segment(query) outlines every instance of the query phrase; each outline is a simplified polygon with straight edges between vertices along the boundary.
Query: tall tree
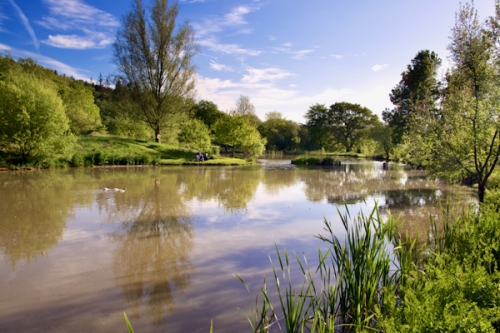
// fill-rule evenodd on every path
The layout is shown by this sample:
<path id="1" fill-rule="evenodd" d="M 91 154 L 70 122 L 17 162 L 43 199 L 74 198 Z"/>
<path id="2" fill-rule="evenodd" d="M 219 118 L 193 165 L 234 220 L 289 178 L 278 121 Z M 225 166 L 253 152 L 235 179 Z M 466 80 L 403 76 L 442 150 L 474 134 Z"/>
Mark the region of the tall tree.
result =
<path id="1" fill-rule="evenodd" d="M 321 149 L 327 146 L 330 136 L 329 126 L 328 109 L 324 104 L 313 104 L 309 109 L 305 116 L 307 120 L 306 125 L 311 140 L 317 148 Z"/>
<path id="2" fill-rule="evenodd" d="M 412 59 L 411 64 L 407 66 L 407 70 L 401 74 L 401 80 L 396 87 L 391 90 L 390 99 L 395 106 L 391 111 L 386 109 L 383 113 L 383 119 L 393 129 L 393 142 L 397 144 L 401 143 L 403 139 L 403 135 L 408 132 L 409 128 L 410 118 L 417 104 L 420 105 L 427 102 L 429 108 L 435 108 L 439 95 L 439 83 L 437 79 L 437 71 L 441 64 L 441 60 L 436 53 L 428 50 L 422 50 Z"/>
<path id="3" fill-rule="evenodd" d="M 241 94 L 236 103 L 236 105 L 235 109 L 233 113 L 236 115 L 241 115 L 239 116 L 248 115 L 255 115 L 255 107 L 251 102 L 249 97 Z"/>
<path id="4" fill-rule="evenodd" d="M 192 63 L 193 58 L 198 51 L 198 47 L 194 40 L 194 32 L 188 22 L 177 28 L 176 21 L 180 6 L 176 3 L 169 6 L 167 0 L 155 0 L 150 9 L 148 17 L 141 0 L 134 0 L 132 10 L 123 19 L 121 28 L 118 32 L 114 45 L 114 61 L 118 68 L 120 79 L 131 87 L 134 98 L 138 105 L 139 110 L 133 114 L 139 119 L 147 123 L 154 130 L 156 142 L 161 142 L 161 133 L 168 123 L 177 120 L 176 114 L 183 112 L 183 99 L 190 97 L 194 90 L 194 81 L 195 69 Z"/>
<path id="5" fill-rule="evenodd" d="M 368 108 L 355 104 L 344 102 L 332 104 L 328 112 L 328 117 L 331 129 L 334 139 L 345 147 L 346 152 L 350 152 L 355 144 L 365 135 L 367 135 L 371 126 L 378 122 L 378 118 Z"/>
<path id="6" fill-rule="evenodd" d="M 498 45 L 495 41 L 492 26 L 480 22 L 476 11 L 472 5 L 466 4 L 461 6 L 453 28 L 449 48 L 453 65 L 446 78 L 447 83 L 441 108 L 435 111 L 424 105 L 419 105 L 419 113 L 411 127 L 413 133 L 409 137 L 412 149 L 412 158 L 417 162 L 427 167 L 433 174 L 453 180 L 473 179 L 478 184 L 478 198 L 481 203 L 484 199 L 485 191 L 488 180 L 499 160 L 500 152 L 500 71 Z M 498 17 L 491 20 L 498 22 Z"/>

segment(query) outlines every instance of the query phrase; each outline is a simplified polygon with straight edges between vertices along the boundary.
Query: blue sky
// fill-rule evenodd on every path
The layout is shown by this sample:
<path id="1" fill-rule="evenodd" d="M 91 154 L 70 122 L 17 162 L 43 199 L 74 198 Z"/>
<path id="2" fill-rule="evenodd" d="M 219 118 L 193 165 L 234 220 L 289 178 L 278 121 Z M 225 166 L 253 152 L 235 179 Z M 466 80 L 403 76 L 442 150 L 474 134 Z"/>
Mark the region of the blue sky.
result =
<path id="1" fill-rule="evenodd" d="M 387 107 L 392 108 L 388 95 L 400 79 L 400 75 L 419 50 L 427 49 L 437 52 L 443 61 L 443 68 L 449 66 L 447 49 L 450 34 L 460 2 L 456 0 L 323 0 L 299 1 L 293 0 L 180 0 L 179 24 L 188 19 L 195 31 L 201 52 L 194 58 L 197 69 L 197 99 L 205 99 L 216 103 L 223 112 L 232 109 L 240 95 L 247 95 L 256 108 L 257 115 L 264 121 L 266 112 L 279 111 L 285 118 L 304 123 L 303 117 L 311 105 L 318 103 L 329 105 L 342 101 L 361 104 L 379 115 Z M 0 53 L 10 53 L 14 58 L 31 57 L 42 65 L 83 80 L 97 79 L 100 73 L 106 76 L 115 70 L 112 59 L 114 37 L 122 17 L 131 7 L 130 0 L 0 0 Z M 476 0 L 474 4 L 482 20 L 494 14 L 494 0 Z"/>

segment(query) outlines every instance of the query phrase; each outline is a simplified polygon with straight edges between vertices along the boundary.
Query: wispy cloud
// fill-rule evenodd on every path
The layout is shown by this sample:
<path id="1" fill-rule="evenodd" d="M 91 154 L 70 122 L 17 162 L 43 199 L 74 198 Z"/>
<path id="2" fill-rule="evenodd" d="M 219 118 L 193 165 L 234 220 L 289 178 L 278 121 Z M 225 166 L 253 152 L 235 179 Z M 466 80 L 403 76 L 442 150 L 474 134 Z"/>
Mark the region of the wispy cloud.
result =
<path id="1" fill-rule="evenodd" d="M 293 44 L 288 42 L 289 43 L 285 43 L 280 47 L 274 47 L 273 50 L 287 54 L 291 54 L 292 55 L 292 59 L 300 60 L 305 58 L 305 56 L 314 52 L 314 49 L 308 49 L 296 50 L 292 49 Z"/>
<path id="2" fill-rule="evenodd" d="M 77 79 L 88 80 L 88 72 L 68 65 L 64 63 L 49 57 L 44 56 L 37 53 L 31 52 L 10 47 L 10 46 L 0 43 L 0 51 L 8 52 L 10 54 L 14 57 L 32 58 L 40 64 L 58 71 L 60 74 L 64 74 L 68 76 L 71 76 Z"/>
<path id="3" fill-rule="evenodd" d="M 375 65 L 371 68 L 371 69 L 376 72 L 385 70 L 386 69 L 387 69 L 389 65 L 387 64 L 377 64 Z"/>
<path id="4" fill-rule="evenodd" d="M 210 39 L 206 39 L 198 41 L 201 46 L 205 46 L 212 51 L 218 52 L 226 54 L 244 55 L 255 56 L 261 54 L 261 51 L 257 50 L 253 50 L 244 48 L 237 44 L 226 44 L 220 43 L 214 38 Z"/>
<path id="5" fill-rule="evenodd" d="M 33 29 L 32 28 L 28 19 L 20 8 L 14 1 L 15 0 L 9 0 L 10 3 L 14 8 L 20 17 L 21 21 L 25 28 L 28 32 L 37 51 L 38 53 L 39 51 L 39 42 L 37 38 Z"/>
<path id="6" fill-rule="evenodd" d="M 47 5 L 49 10 L 49 15 L 44 17 L 37 23 L 50 30 L 72 32 L 69 34 L 63 34 L 49 35 L 48 39 L 41 42 L 54 47 L 76 49 L 102 48 L 112 43 L 114 36 L 114 30 L 119 24 L 118 20 L 112 15 L 108 13 L 86 4 L 81 0 L 43 0 L 43 3 Z"/>
<path id="7" fill-rule="evenodd" d="M 210 51 L 234 55 L 242 55 L 255 56 L 261 54 L 261 51 L 249 49 L 245 48 L 238 44 L 232 43 L 225 43 L 221 41 L 220 34 L 224 32 L 224 37 L 253 33 L 253 29 L 249 27 L 245 16 L 259 8 L 255 6 L 237 6 L 222 16 L 206 18 L 200 22 L 196 22 L 192 24 L 196 32 L 197 42 L 202 46 L 207 47 Z"/>
<path id="8" fill-rule="evenodd" d="M 344 55 L 336 54 L 330 54 L 330 57 L 337 59 L 342 59 L 346 57 Z"/>
<path id="9" fill-rule="evenodd" d="M 232 68 L 226 65 L 218 63 L 213 60 L 211 60 L 210 63 L 210 68 L 215 70 L 218 71 L 228 72 L 232 72 L 233 70 Z"/>
<path id="10" fill-rule="evenodd" d="M 283 78 L 294 75 L 286 70 L 284 70 L 277 68 L 263 68 L 265 69 L 248 68 L 247 70 L 248 74 L 244 75 L 240 82 L 251 84 L 266 82 L 271 82 L 283 79 Z"/>

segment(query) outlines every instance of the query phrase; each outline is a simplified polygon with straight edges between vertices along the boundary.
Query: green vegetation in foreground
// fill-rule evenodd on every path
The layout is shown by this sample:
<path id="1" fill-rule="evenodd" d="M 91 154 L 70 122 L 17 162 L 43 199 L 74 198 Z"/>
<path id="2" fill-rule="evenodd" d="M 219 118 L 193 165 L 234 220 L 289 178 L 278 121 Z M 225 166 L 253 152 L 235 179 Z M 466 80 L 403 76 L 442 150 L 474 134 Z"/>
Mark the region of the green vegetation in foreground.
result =
<path id="1" fill-rule="evenodd" d="M 265 276 L 260 297 L 251 297 L 250 312 L 244 313 L 254 333 L 279 332 L 295 333 L 314 332 L 384 332 L 388 333 L 433 332 L 500 332 L 500 249 L 500 213 L 497 205 L 482 204 L 479 210 L 473 206 L 457 217 L 451 216 L 450 210 L 444 210 L 440 218 L 432 221 L 427 242 L 420 242 L 398 232 L 400 223 L 389 215 L 386 219 L 382 218 L 375 207 L 369 216 L 359 215 L 353 218 L 347 208 L 344 216 L 339 212 L 346 234 L 344 239 L 335 235 L 331 223 L 325 220 L 325 234 L 316 237 L 328 246 L 327 251 L 318 250 L 319 266 L 310 270 L 305 259 L 301 259 L 295 254 L 293 259 L 286 249 L 281 250 L 276 246 L 276 263 L 273 269 L 274 291 L 269 293 Z M 292 283 L 293 268 L 299 269 L 298 276 L 305 277 L 300 286 Z"/>
<path id="2" fill-rule="evenodd" d="M 341 217 L 347 236 L 343 241 L 335 235 L 330 223 L 325 220 L 326 235 L 318 235 L 319 239 L 328 245 L 327 251 L 318 251 L 320 262 L 317 268 L 310 270 L 304 261 L 294 254 L 301 276 L 305 277 L 301 285 L 293 285 L 291 281 L 291 259 L 286 249 L 281 251 L 276 247 L 278 266 L 273 269 L 277 300 L 273 301 L 263 282 L 261 301 L 253 307 L 247 317 L 253 332 L 374 332 L 497 332 L 500 328 L 500 268 L 500 214 L 496 205 L 482 205 L 480 212 L 474 206 L 454 220 L 446 210 L 440 221 L 433 221 L 429 239 L 425 245 L 417 247 L 418 242 L 398 233 L 398 224 L 390 215 L 386 220 L 382 219 L 375 208 L 369 216 L 360 215 L 352 219 L 348 210 Z"/>
<path id="3" fill-rule="evenodd" d="M 142 140 L 123 137 L 111 136 L 83 136 L 78 138 L 75 147 L 75 151 L 70 162 L 70 166 L 89 166 L 93 165 L 97 166 L 116 165 L 195 165 L 199 164 L 216 165 L 244 165 L 249 163 L 246 159 L 213 156 L 209 153 L 208 160 L 201 162 L 197 162 L 195 157 L 197 150 L 177 148 L 167 144 L 155 143 Z"/>

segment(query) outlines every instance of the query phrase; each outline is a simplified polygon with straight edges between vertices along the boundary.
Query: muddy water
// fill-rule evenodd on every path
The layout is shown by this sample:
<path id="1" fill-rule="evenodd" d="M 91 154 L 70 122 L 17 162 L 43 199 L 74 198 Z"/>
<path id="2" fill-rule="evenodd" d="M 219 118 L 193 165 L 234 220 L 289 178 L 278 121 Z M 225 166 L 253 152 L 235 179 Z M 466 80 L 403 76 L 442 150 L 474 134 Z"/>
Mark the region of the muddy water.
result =
<path id="1" fill-rule="evenodd" d="M 307 256 L 312 267 L 319 243 L 313 236 L 323 232 L 323 218 L 331 221 L 336 232 L 343 233 L 338 213 L 368 213 L 377 205 L 383 214 L 401 215 L 411 233 L 425 233 L 430 215 L 439 215 L 439 205 L 449 201 L 456 207 L 463 207 L 474 200 L 474 194 L 466 189 L 427 179 L 423 172 L 405 170 L 403 166 L 394 165 L 386 172 L 378 162 L 345 162 L 341 167 L 323 168 L 298 168 L 289 164 L 289 160 L 266 160 L 262 165 L 249 167 L 187 167 L 92 169 L 76 169 L 0 174 L 0 332 L 126 332 L 123 312 L 127 312 L 136 332 L 208 332 L 212 321 L 216 332 L 250 332 L 249 324 L 236 307 L 248 310 L 262 283 L 264 275 L 271 277 L 272 273 L 269 256 L 274 257 L 274 244 Z M 250 295 L 235 275 L 241 276 L 249 285 Z M 125 192 L 113 191 L 114 187 L 125 188 Z M 273 288 L 269 278 L 268 289 Z"/>

